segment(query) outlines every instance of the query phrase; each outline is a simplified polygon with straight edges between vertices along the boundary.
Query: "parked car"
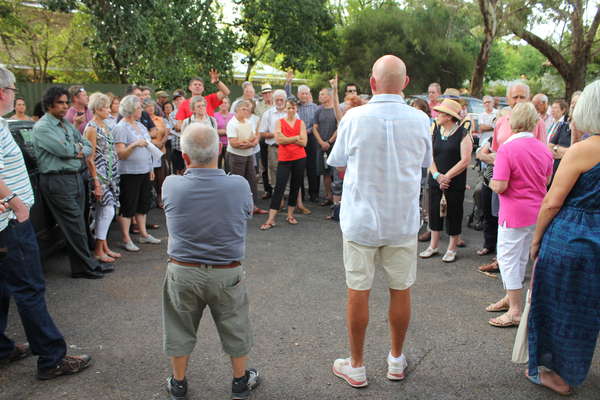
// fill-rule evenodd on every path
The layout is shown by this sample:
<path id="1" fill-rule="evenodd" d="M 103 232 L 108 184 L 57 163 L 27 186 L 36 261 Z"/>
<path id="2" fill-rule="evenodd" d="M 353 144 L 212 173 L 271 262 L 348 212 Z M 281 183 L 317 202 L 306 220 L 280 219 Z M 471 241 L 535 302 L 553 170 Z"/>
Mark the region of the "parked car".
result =
<path id="1" fill-rule="evenodd" d="M 470 114 L 481 114 L 484 110 L 483 101 L 477 98 L 465 96 L 461 96 L 461 99 L 467 101 L 467 112 Z M 409 101 L 414 98 L 419 98 L 427 102 L 429 101 L 427 94 L 420 94 L 414 95 L 407 96 L 406 100 Z M 442 95 L 440 98 L 448 98 L 446 97 L 453 98 L 451 97 Z"/>
<path id="2" fill-rule="evenodd" d="M 31 142 L 31 134 L 34 122 L 32 121 L 9 120 L 8 125 L 13 137 L 21 149 L 34 193 L 35 202 L 30 211 L 30 218 L 36 232 L 42 258 L 44 258 L 65 245 L 64 237 L 46 205 L 43 195 L 39 189 L 39 173 L 36 160 Z"/>

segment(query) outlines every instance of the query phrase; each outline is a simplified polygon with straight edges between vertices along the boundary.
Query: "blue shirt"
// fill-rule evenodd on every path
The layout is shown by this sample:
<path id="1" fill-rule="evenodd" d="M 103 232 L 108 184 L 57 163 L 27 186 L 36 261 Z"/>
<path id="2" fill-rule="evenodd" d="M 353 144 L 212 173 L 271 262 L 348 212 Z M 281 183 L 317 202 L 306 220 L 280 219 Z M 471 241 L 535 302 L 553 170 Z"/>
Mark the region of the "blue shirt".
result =
<path id="1" fill-rule="evenodd" d="M 169 256 L 179 261 L 215 265 L 225 265 L 244 259 L 247 220 L 251 218 L 254 207 L 249 185 L 244 177 L 236 175 L 226 175 L 223 170 L 206 168 L 189 168 L 183 176 L 171 175 L 165 179 L 162 189 L 162 194 L 169 238 L 167 251 Z"/>

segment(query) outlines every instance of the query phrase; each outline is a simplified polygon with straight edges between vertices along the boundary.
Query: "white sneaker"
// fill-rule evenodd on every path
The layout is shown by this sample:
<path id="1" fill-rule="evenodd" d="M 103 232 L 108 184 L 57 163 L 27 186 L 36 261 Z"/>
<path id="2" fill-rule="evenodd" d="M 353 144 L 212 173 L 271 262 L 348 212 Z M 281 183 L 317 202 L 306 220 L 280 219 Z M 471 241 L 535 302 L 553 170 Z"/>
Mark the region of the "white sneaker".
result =
<path id="1" fill-rule="evenodd" d="M 336 359 L 333 364 L 333 374 L 343 379 L 351 386 L 357 388 L 364 387 L 368 385 L 366 374 L 366 370 L 364 366 L 356 368 L 352 367 L 350 358 L 344 359 Z"/>
<path id="2" fill-rule="evenodd" d="M 438 249 L 436 248 L 434 249 L 430 247 L 429 247 L 418 255 L 421 258 L 429 258 L 439 253 Z"/>
<path id="3" fill-rule="evenodd" d="M 390 380 L 403 380 L 405 377 L 405 369 L 407 368 L 408 364 L 403 353 L 400 357 L 400 361 L 396 362 L 392 361 L 392 357 L 390 352 L 387 358 L 388 367 L 387 378 Z"/>
<path id="4" fill-rule="evenodd" d="M 126 243 L 120 243 L 121 247 L 128 251 L 132 252 L 136 252 L 140 251 L 139 247 L 136 246 L 133 242 L 134 241 L 130 241 Z"/>
<path id="5" fill-rule="evenodd" d="M 448 250 L 447 251 L 443 257 L 442 256 L 442 261 L 448 263 L 454 262 L 456 260 L 456 256 L 457 252 L 456 251 Z"/>
<path id="6" fill-rule="evenodd" d="M 140 243 L 145 244 L 160 244 L 161 242 L 161 240 L 153 237 L 152 235 L 145 236 L 147 237 L 140 236 L 139 241 Z"/>

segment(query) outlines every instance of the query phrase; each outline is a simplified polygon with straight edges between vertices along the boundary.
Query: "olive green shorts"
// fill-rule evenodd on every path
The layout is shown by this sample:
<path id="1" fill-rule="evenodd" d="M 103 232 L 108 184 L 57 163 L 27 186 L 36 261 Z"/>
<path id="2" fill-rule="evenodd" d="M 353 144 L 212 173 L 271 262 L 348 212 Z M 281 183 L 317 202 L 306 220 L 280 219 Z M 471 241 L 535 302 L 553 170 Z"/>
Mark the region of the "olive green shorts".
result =
<path id="1" fill-rule="evenodd" d="M 249 318 L 249 305 L 245 282 L 245 272 L 242 266 L 224 269 L 208 267 L 188 267 L 168 262 L 163 291 L 163 312 L 164 350 L 169 357 L 185 356 L 191 354 L 196 343 L 198 327 L 205 307 L 208 306 L 216 325 L 224 352 L 233 357 L 242 357 L 248 354 L 252 345 L 252 336 Z"/>

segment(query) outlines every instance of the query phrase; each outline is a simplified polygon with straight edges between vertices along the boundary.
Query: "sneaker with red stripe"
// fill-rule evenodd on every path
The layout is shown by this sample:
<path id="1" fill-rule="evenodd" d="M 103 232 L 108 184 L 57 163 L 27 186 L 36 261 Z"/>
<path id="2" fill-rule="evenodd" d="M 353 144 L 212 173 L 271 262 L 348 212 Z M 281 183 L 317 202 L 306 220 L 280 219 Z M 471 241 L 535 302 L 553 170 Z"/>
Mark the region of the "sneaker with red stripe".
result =
<path id="1" fill-rule="evenodd" d="M 408 364 L 404 355 L 405 354 L 401 354 L 400 361 L 394 361 L 390 353 L 387 358 L 388 365 L 388 369 L 387 378 L 390 380 L 403 380 L 405 377 L 405 370 Z"/>
<path id="2" fill-rule="evenodd" d="M 367 386 L 368 384 L 366 376 L 366 370 L 364 366 L 358 367 L 356 368 L 352 367 L 350 357 L 345 359 L 335 359 L 333 366 L 333 373 L 337 376 L 345 380 L 351 387 L 359 388 Z"/>

